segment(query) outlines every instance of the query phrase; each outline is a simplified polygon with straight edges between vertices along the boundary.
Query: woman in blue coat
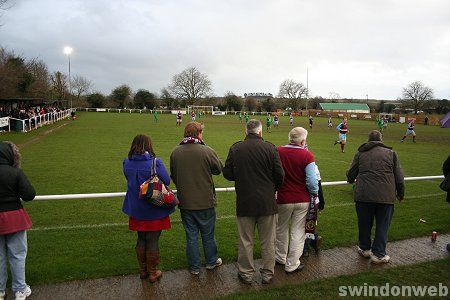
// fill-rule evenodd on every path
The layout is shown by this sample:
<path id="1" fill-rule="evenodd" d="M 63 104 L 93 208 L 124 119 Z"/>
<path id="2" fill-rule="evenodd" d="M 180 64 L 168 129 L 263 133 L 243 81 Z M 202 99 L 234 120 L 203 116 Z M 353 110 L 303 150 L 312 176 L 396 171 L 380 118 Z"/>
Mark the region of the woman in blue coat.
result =
<path id="1" fill-rule="evenodd" d="M 149 282 L 155 282 L 162 276 L 162 272 L 156 268 L 160 261 L 159 243 L 159 239 L 162 230 L 167 230 L 171 228 L 169 215 L 175 211 L 175 208 L 166 208 L 157 206 L 147 202 L 139 198 L 140 185 L 152 176 L 153 163 L 156 163 L 156 173 L 160 180 L 167 186 L 170 182 L 170 178 L 161 159 L 157 158 L 153 150 L 151 139 L 145 135 L 137 135 L 133 141 L 128 156 L 123 162 L 123 172 L 127 181 L 127 192 L 124 201 L 122 211 L 129 216 L 129 229 L 133 231 L 137 231 L 137 243 L 135 247 L 140 270 L 140 279 L 149 278 Z"/>

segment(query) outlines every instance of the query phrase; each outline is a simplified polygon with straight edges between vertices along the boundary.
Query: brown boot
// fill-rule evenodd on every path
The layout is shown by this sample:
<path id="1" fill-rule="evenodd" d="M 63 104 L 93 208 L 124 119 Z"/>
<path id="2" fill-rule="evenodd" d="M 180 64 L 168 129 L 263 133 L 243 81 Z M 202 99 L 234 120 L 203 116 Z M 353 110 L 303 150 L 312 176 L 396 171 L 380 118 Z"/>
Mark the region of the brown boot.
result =
<path id="1" fill-rule="evenodd" d="M 139 269 L 140 279 L 145 279 L 149 277 L 149 273 L 147 272 L 146 255 L 146 251 L 145 247 L 136 247 L 135 250 L 136 250 L 137 258 L 139 265 Z"/>
<path id="2" fill-rule="evenodd" d="M 160 279 L 162 276 L 162 272 L 155 267 L 160 263 L 160 260 L 159 251 L 148 251 L 146 252 L 147 264 L 147 271 L 149 274 L 149 281 L 153 283 Z"/>

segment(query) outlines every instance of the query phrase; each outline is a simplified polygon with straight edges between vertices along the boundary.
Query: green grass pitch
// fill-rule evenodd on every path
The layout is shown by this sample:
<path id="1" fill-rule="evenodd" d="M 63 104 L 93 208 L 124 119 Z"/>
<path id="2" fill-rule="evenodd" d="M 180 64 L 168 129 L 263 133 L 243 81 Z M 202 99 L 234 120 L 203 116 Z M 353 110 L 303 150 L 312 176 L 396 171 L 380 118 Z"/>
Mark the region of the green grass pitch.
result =
<path id="1" fill-rule="evenodd" d="M 123 113 L 79 113 L 77 121 L 63 121 L 29 133 L 9 133 L 0 135 L 1 140 L 10 140 L 20 145 L 23 158 L 23 169 L 36 188 L 39 195 L 57 194 L 113 192 L 125 191 L 126 183 L 122 173 L 122 160 L 127 154 L 133 137 L 140 133 L 148 134 L 152 138 L 157 156 L 161 157 L 167 168 L 171 151 L 182 138 L 183 128 L 175 127 L 175 115 L 159 115 L 159 122 L 154 124 L 152 115 Z M 27 281 L 32 284 L 137 273 L 134 250 L 135 234 L 127 229 L 127 218 L 121 211 L 122 198 L 96 199 L 37 201 L 24 204 L 35 225 L 28 233 L 29 249 L 27 264 Z M 450 211 L 443 192 L 438 188 L 439 180 L 407 182 L 405 201 L 397 205 L 389 237 L 391 241 L 430 234 L 433 229 L 441 233 L 450 232 Z M 450 153 L 450 130 L 430 126 L 416 125 L 417 143 L 412 143 L 410 137 L 402 144 L 400 140 L 406 130 L 406 124 L 390 124 L 384 135 L 384 142 L 397 151 L 406 176 L 442 175 L 441 165 Z M 345 153 L 340 153 L 338 146 L 332 146 L 338 134 L 334 128 L 339 120 L 334 119 L 334 127 L 327 130 L 326 118 L 315 118 L 314 127 L 311 131 L 306 118 L 296 117 L 294 126 L 302 126 L 309 129 L 308 144 L 320 168 L 323 181 L 345 180 L 345 174 L 359 145 L 365 141 L 369 131 L 377 128 L 374 121 L 349 120 L 348 142 Z M 326 207 L 319 217 L 318 231 L 324 238 L 324 248 L 355 245 L 357 240 L 356 218 L 353 205 L 351 186 L 324 187 Z M 204 141 L 215 150 L 224 163 L 230 146 L 235 142 L 244 138 L 244 124 L 240 123 L 237 116 L 209 116 L 199 119 L 205 123 Z M 234 218 L 235 208 L 235 193 L 219 193 L 218 198 L 216 236 L 220 255 L 226 263 L 237 259 L 237 231 Z M 162 255 L 161 266 L 163 270 L 186 268 L 184 232 L 178 211 L 172 215 L 172 229 L 162 233 L 160 246 Z M 271 133 L 264 132 L 263 137 L 277 146 L 287 144 L 287 136 L 290 129 L 288 117 L 281 117 L 279 128 L 273 128 Z M 215 177 L 216 187 L 228 187 L 234 185 L 220 176 Z M 265 116 L 257 116 L 265 125 Z M 419 218 L 425 219 L 427 223 L 418 223 Z M 183 125 L 191 118 L 184 116 Z M 256 246 L 255 257 L 259 257 L 259 250 Z"/>

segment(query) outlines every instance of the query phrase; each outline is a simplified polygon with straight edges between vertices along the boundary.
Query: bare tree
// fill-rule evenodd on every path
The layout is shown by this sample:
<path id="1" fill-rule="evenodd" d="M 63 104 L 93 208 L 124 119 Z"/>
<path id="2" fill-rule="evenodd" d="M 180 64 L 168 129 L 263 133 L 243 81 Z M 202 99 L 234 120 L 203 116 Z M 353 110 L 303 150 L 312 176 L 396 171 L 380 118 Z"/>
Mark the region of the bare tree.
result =
<path id="1" fill-rule="evenodd" d="M 415 82 L 410 83 L 407 87 L 403 88 L 402 94 L 403 98 L 403 102 L 404 106 L 408 106 L 414 109 L 415 114 L 417 114 L 418 110 L 424 106 L 425 101 L 433 99 L 433 90 L 426 86 L 424 86 L 422 82 L 418 81 L 413 81 Z"/>
<path id="2" fill-rule="evenodd" d="M 49 74 L 47 66 L 45 62 L 39 59 L 35 58 L 27 62 L 26 66 L 29 73 L 33 75 L 34 81 L 30 87 L 29 96 L 34 97 L 43 97 L 47 96 L 47 94 L 50 88 Z"/>
<path id="3" fill-rule="evenodd" d="M 1 10 L 2 11 L 6 10 L 10 8 L 14 5 L 11 0 L 0 0 L 0 20 L 2 16 Z M 0 23 L 0 26 L 4 25 Z"/>
<path id="4" fill-rule="evenodd" d="M 303 83 L 297 82 L 291 79 L 285 79 L 280 85 L 279 91 L 279 95 L 277 95 L 281 98 L 289 99 L 289 104 L 291 108 L 296 109 L 299 107 L 300 102 L 299 100 L 303 98 L 306 98 L 308 91 L 308 90 Z"/>
<path id="5" fill-rule="evenodd" d="M 341 99 L 341 97 L 339 93 L 335 92 L 329 92 L 329 97 L 327 97 L 331 100 L 336 100 Z"/>
<path id="6" fill-rule="evenodd" d="M 0 9 L 3 9 L 4 10 L 9 8 L 13 5 L 11 4 L 9 5 L 7 4 L 12 2 L 9 0 L 0 0 Z"/>
<path id="7" fill-rule="evenodd" d="M 192 104 L 199 98 L 208 96 L 212 90 L 211 88 L 212 84 L 207 75 L 202 73 L 194 67 L 191 67 L 186 69 L 180 73 L 173 76 L 172 82 L 169 87 L 170 92 L 177 98 L 180 98 L 186 100 L 188 104 Z"/>
<path id="8" fill-rule="evenodd" d="M 89 93 L 93 86 L 92 81 L 91 81 L 84 77 L 79 75 L 77 75 L 73 77 L 71 84 L 72 89 L 73 89 L 78 100 L 79 100 L 81 96 L 86 95 Z"/>
<path id="9" fill-rule="evenodd" d="M 283 98 L 294 99 L 300 99 L 305 96 L 307 95 L 307 89 L 303 84 L 299 82 L 295 82 L 294 80 L 290 79 L 285 79 L 281 84 L 279 90 L 279 97 Z"/>
<path id="10" fill-rule="evenodd" d="M 65 99 L 66 95 L 68 92 L 68 80 L 66 75 L 58 71 L 50 75 L 50 79 L 52 86 L 52 91 L 54 96 L 58 99 Z"/>

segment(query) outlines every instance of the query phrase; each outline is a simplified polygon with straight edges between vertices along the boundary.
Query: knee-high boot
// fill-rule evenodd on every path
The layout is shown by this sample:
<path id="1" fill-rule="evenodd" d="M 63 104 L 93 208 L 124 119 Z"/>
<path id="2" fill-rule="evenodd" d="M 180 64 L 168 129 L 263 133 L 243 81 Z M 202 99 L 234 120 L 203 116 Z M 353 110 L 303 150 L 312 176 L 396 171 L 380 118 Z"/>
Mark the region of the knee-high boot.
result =
<path id="1" fill-rule="evenodd" d="M 139 270 L 140 278 L 143 279 L 147 278 L 149 277 L 149 273 L 147 271 L 147 267 L 146 248 L 144 247 L 136 247 L 135 250 L 136 250 L 137 258 L 139 265 Z"/>
<path id="2" fill-rule="evenodd" d="M 162 277 L 162 273 L 161 271 L 157 269 L 157 266 L 160 262 L 160 258 L 159 251 L 148 251 L 146 252 L 147 264 L 147 271 L 149 274 L 149 281 L 153 283 L 160 279 Z"/>

